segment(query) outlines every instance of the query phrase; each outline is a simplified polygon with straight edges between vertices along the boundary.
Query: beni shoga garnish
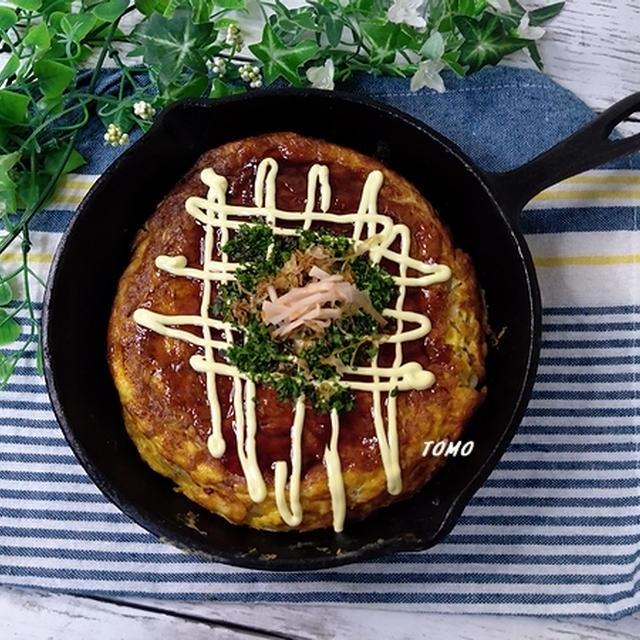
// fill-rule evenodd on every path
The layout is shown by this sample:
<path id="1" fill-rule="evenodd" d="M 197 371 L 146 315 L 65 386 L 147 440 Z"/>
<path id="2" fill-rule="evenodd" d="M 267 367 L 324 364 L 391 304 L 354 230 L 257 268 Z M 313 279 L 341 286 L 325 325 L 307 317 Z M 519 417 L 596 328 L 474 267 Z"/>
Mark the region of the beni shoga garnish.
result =
<path id="1" fill-rule="evenodd" d="M 134 312 L 134 322 L 163 335 L 186 341 L 200 348 L 190 360 L 191 367 L 205 375 L 212 424 L 207 448 L 216 459 L 225 453 L 220 404 L 216 387 L 216 376 L 230 376 L 233 381 L 233 405 L 236 423 L 236 448 L 251 500 L 262 502 L 268 493 L 256 451 L 257 420 L 254 401 L 256 384 L 271 384 L 282 398 L 294 402 L 290 460 L 277 460 L 274 465 L 275 500 L 281 519 L 293 528 L 303 520 L 300 496 L 303 430 L 307 408 L 330 414 L 331 437 L 324 453 L 335 530 L 341 532 L 347 512 L 338 445 L 341 413 L 353 407 L 353 392 L 368 392 L 372 398 L 372 418 L 389 494 L 398 495 L 402 489 L 396 416 L 398 392 L 432 387 L 436 378 L 415 361 L 404 362 L 402 344 L 426 336 L 431 329 L 427 316 L 404 309 L 407 287 L 425 287 L 448 280 L 452 273 L 447 265 L 428 263 L 410 257 L 411 236 L 409 228 L 376 211 L 384 174 L 378 169 L 369 173 L 363 186 L 358 209 L 352 213 L 330 213 L 331 191 L 328 167 L 314 164 L 308 172 L 306 205 L 303 211 L 283 211 L 276 207 L 277 162 L 267 157 L 258 164 L 254 185 L 254 207 L 227 204 L 227 180 L 210 169 L 202 170 L 201 179 L 208 187 L 207 197 L 188 197 L 185 210 L 204 226 L 203 266 L 188 266 L 185 256 L 157 256 L 155 266 L 175 276 L 202 280 L 200 315 L 164 315 L 141 307 Z M 382 343 L 392 345 L 393 355 L 390 364 L 378 364 L 378 348 Z M 185 327 L 200 327 L 200 336 Z M 223 248 L 216 260 L 216 241 Z M 385 269 L 384 264 L 394 265 L 393 274 Z"/>

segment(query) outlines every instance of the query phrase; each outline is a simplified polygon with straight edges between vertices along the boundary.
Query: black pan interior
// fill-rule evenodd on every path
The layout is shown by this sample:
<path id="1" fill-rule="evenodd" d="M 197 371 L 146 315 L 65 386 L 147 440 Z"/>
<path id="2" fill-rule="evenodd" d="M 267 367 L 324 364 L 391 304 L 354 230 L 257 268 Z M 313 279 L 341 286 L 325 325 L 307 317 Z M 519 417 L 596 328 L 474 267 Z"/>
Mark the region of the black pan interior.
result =
<path id="1" fill-rule="evenodd" d="M 249 567 L 277 570 L 313 569 L 347 563 L 393 551 L 423 549 L 435 544 L 450 530 L 463 507 L 492 468 L 511 437 L 523 413 L 535 370 L 539 316 L 536 286 L 527 249 L 490 192 L 482 175 L 456 147 L 422 124 L 387 107 L 336 94 L 284 90 L 224 101 L 185 101 L 166 110 L 151 130 L 108 170 L 81 205 L 58 250 L 50 278 L 43 319 L 45 373 L 56 415 L 73 450 L 99 488 L 134 520 L 164 540 L 216 560 Z M 471 255 L 486 295 L 492 329 L 503 334 L 497 346 L 492 347 L 488 362 L 488 398 L 469 426 L 463 439 L 476 442 L 471 456 L 450 458 L 444 469 L 418 496 L 379 512 L 362 523 L 348 525 L 341 535 L 328 530 L 303 534 L 271 534 L 234 526 L 203 510 L 173 490 L 172 484 L 149 469 L 140 459 L 123 426 L 119 404 L 106 364 L 106 326 L 117 282 L 128 261 L 133 236 L 165 194 L 190 167 L 200 153 L 221 143 L 266 131 L 291 130 L 341 144 L 378 158 L 411 181 L 432 201 L 451 228 L 457 244 Z"/>

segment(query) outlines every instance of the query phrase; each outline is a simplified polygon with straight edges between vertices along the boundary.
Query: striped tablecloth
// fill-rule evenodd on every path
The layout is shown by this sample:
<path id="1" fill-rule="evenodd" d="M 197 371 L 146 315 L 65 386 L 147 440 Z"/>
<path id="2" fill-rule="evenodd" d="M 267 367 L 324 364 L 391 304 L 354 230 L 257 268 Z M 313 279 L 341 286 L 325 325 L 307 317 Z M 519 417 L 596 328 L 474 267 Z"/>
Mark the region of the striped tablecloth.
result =
<path id="1" fill-rule="evenodd" d="M 36 373 L 32 350 L 0 395 L 0 583 L 72 593 L 202 600 L 345 604 L 440 612 L 619 616 L 640 606 L 640 159 L 636 156 L 574 177 L 542 193 L 528 205 L 521 220 L 536 263 L 543 295 L 544 323 L 540 368 L 529 409 L 511 446 L 444 542 L 428 552 L 399 554 L 360 564 L 323 571 L 284 574 L 243 570 L 210 563 L 165 545 L 124 516 L 100 494 L 74 458 L 53 418 L 43 381 Z M 402 80 L 368 80 L 351 88 L 404 108 L 452 138 L 485 169 L 497 170 L 519 165 L 589 120 L 592 114 L 578 100 L 536 72 L 500 68 L 485 71 L 465 81 L 449 79 L 447 94 L 410 94 Z M 49 210 L 33 224 L 31 266 L 45 277 L 62 230 L 79 200 L 116 153 L 100 144 L 101 132 L 94 125 L 83 138 L 83 154 L 90 160 L 83 173 L 66 177 Z M 17 266 L 15 254 L 4 254 L 1 266 L 5 273 Z"/>

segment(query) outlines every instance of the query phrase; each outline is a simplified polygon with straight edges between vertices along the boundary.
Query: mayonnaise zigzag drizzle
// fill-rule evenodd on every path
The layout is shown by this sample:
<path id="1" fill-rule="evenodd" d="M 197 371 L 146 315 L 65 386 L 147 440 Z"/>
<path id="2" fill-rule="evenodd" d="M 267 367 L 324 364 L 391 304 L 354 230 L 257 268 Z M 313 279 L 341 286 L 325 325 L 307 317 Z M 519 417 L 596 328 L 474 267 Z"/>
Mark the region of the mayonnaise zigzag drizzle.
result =
<path id="1" fill-rule="evenodd" d="M 344 370 L 349 379 L 338 381 L 343 386 L 372 393 L 374 426 L 389 493 L 395 496 L 402 491 L 397 424 L 397 391 L 428 388 L 435 383 L 434 375 L 415 362 L 403 362 L 402 343 L 421 338 L 431 330 L 429 318 L 403 309 L 407 287 L 418 286 L 422 287 L 449 280 L 451 273 L 448 266 L 437 264 L 427 264 L 410 257 L 411 237 L 409 227 L 377 212 L 377 200 L 384 179 L 381 171 L 371 171 L 365 182 L 356 213 L 330 214 L 331 191 L 328 167 L 316 163 L 308 173 L 306 206 L 303 212 L 280 211 L 276 206 L 276 181 L 278 166 L 275 160 L 267 158 L 258 165 L 254 186 L 254 207 L 229 205 L 226 201 L 227 180 L 210 169 L 202 170 L 201 179 L 209 188 L 207 198 L 191 197 L 186 202 L 186 211 L 203 224 L 205 231 L 202 269 L 188 266 L 185 256 L 158 256 L 155 263 L 158 268 L 176 276 L 195 278 L 203 281 L 203 292 L 199 315 L 165 315 L 141 308 L 135 311 L 133 317 L 136 323 L 163 335 L 192 343 L 201 349 L 190 361 L 192 368 L 206 375 L 206 390 L 211 413 L 211 434 L 208 440 L 209 451 L 216 459 L 223 456 L 226 446 L 222 433 L 222 419 L 216 384 L 216 376 L 230 376 L 233 381 L 233 403 L 236 420 L 236 445 L 251 501 L 260 502 L 267 496 L 267 488 L 258 464 L 255 438 L 257 429 L 254 383 L 235 367 L 215 359 L 215 352 L 227 349 L 234 341 L 234 329 L 230 324 L 209 316 L 213 281 L 231 282 L 238 264 L 230 262 L 224 252 L 219 260 L 213 260 L 217 229 L 221 247 L 229 240 L 230 234 L 252 218 L 261 217 L 280 235 L 293 235 L 298 232 L 292 227 L 279 226 L 279 222 L 296 222 L 304 229 L 309 229 L 314 221 L 349 226 L 356 251 L 367 252 L 372 262 L 377 263 L 384 259 L 396 262 L 399 274 L 394 277 L 399 293 L 394 309 L 384 309 L 383 315 L 396 321 L 396 333 L 385 337 L 385 342 L 394 344 L 395 354 L 391 367 L 378 366 L 376 355 L 369 366 Z M 300 496 L 303 427 L 306 407 L 304 396 L 295 402 L 293 424 L 291 430 L 291 460 L 278 460 L 274 468 L 275 501 L 282 520 L 292 527 L 299 525 L 303 518 Z M 333 512 L 333 525 L 336 532 L 343 529 L 346 512 L 346 500 L 338 448 L 339 415 L 332 409 L 330 443 L 325 449 L 324 458 Z M 185 325 L 201 327 L 201 337 L 179 327 Z M 313 211 L 319 189 L 320 211 Z M 222 332 L 223 339 L 213 339 L 212 331 Z M 399 239 L 399 251 L 390 249 Z M 410 277 L 409 268 L 420 275 Z M 382 404 L 386 403 L 386 425 Z"/>

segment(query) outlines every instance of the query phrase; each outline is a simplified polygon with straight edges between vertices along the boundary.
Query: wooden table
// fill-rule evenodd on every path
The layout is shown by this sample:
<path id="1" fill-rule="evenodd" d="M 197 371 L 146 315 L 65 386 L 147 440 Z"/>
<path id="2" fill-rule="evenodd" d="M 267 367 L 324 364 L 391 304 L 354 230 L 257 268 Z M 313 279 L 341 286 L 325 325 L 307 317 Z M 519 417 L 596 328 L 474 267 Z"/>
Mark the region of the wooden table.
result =
<path id="1" fill-rule="evenodd" d="M 361 640 L 395 638 L 439 640 L 473 639 L 568 640 L 574 638 L 607 640 L 621 637 L 640 640 L 640 613 L 613 622 L 586 618 L 546 618 L 404 613 L 374 610 L 364 608 L 220 604 L 213 602 L 204 603 L 109 601 L 0 588 L 0 627 L 2 640 L 86 639 L 94 634 L 101 640 L 130 639 L 141 640 L 161 640 L 172 637 L 184 637 L 190 640 L 232 640 L 254 638 L 328 639 L 357 637 Z M 548 74 L 596 110 L 601 110 L 626 95 L 640 90 L 640 0 L 566 0 L 566 8 L 547 28 L 547 33 L 540 45 Z M 640 130 L 640 113 L 619 128 L 625 134 Z M 524 56 L 514 56 L 508 64 L 523 66 L 529 64 Z M 528 9 L 549 3 L 541 0 L 523 0 Z"/>

